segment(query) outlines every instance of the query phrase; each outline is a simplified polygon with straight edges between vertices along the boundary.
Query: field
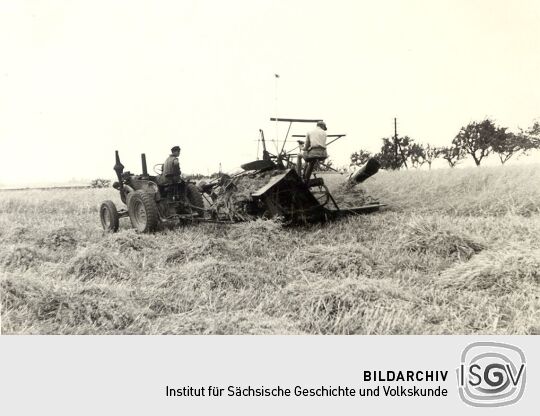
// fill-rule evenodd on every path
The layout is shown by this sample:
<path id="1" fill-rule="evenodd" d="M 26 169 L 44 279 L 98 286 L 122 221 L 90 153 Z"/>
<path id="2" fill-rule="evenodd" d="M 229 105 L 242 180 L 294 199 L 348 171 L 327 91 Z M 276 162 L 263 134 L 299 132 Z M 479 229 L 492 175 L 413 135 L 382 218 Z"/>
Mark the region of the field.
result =
<path id="1" fill-rule="evenodd" d="M 103 235 L 99 222 L 97 208 L 103 199 L 119 200 L 114 190 L 39 190 L 0 192 L 1 331 L 7 334 L 540 334 L 540 165 L 425 171 L 381 172 L 366 182 L 367 192 L 389 206 L 379 213 L 351 218 L 329 224 L 287 229 L 270 220 L 230 225 L 186 226 L 151 235 L 138 235 L 129 229 L 129 220 L 123 220 L 119 234 Z M 329 174 L 326 179 L 336 190 L 343 177 Z"/>

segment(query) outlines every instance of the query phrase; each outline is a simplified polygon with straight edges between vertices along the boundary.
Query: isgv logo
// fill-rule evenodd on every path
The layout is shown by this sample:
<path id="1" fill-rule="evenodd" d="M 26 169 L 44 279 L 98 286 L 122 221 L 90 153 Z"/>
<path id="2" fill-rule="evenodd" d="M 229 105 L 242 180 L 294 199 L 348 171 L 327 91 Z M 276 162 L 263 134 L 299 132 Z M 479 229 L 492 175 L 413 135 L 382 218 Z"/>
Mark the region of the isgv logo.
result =
<path id="1" fill-rule="evenodd" d="M 457 370 L 459 394 L 462 400 L 469 405 L 477 407 L 497 407 L 510 405 L 519 401 L 524 392 L 526 379 L 526 362 L 524 353 L 517 346 L 495 342 L 476 342 L 467 346 L 462 353 L 460 366 Z"/>

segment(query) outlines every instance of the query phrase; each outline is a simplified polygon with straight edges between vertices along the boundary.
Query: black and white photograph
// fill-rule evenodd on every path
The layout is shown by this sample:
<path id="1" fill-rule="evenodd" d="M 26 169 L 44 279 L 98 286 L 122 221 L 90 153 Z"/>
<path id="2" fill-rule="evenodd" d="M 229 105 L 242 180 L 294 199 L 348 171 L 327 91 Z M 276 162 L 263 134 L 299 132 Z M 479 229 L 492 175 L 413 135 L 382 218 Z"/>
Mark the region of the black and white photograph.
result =
<path id="1" fill-rule="evenodd" d="M 499 336 L 540 335 L 540 8 L 538 0 L 508 1 L 464 0 L 312 1 L 303 0 L 159 1 L 21 0 L 0 2 L 0 261 L 1 335 L 103 336 L 148 335 L 168 336 L 213 335 L 308 336 L 311 343 L 325 342 L 320 335 L 398 336 L 386 342 L 398 345 L 405 335 L 470 336 L 471 341 Z M 222 337 L 206 337 L 219 348 Z M 237 337 L 241 344 L 257 337 Z"/>

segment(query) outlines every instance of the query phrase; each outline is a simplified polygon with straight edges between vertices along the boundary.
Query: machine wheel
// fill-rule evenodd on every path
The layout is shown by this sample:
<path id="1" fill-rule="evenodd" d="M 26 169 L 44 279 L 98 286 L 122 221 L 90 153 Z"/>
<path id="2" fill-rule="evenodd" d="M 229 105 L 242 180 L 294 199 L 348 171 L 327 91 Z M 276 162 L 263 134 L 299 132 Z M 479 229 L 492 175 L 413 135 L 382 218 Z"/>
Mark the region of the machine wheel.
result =
<path id="1" fill-rule="evenodd" d="M 204 216 L 204 202 L 203 197 L 199 190 L 194 184 L 188 183 L 186 188 L 186 192 L 187 198 L 190 204 L 197 208 L 193 208 L 200 216 Z"/>
<path id="2" fill-rule="evenodd" d="M 106 200 L 101 204 L 99 213 L 102 226 L 105 231 L 111 233 L 117 232 L 119 228 L 119 217 L 118 212 L 114 203 L 110 200 Z"/>
<path id="3" fill-rule="evenodd" d="M 152 194 L 146 192 L 141 190 L 136 190 L 130 197 L 128 203 L 128 212 L 132 225 L 136 230 L 137 232 L 146 233 L 152 232 L 156 230 L 159 221 L 158 208 L 156 203 Z"/>

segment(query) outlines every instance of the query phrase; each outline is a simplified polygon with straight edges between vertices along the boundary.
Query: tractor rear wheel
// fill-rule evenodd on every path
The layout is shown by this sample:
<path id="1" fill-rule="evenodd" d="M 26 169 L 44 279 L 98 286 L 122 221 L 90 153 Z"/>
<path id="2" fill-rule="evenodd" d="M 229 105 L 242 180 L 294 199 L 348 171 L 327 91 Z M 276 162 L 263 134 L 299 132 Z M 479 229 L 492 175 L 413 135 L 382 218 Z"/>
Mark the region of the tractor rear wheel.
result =
<path id="1" fill-rule="evenodd" d="M 200 216 L 204 216 L 204 202 L 203 197 L 199 190 L 194 184 L 188 183 L 186 190 L 187 198 L 189 202 L 192 207 Z"/>
<path id="2" fill-rule="evenodd" d="M 101 204 L 99 213 L 102 226 L 105 231 L 111 233 L 117 232 L 119 227 L 119 217 L 118 212 L 114 203 L 110 200 L 106 200 Z"/>
<path id="3" fill-rule="evenodd" d="M 128 212 L 132 225 L 136 230 L 137 232 L 144 233 L 149 233 L 156 230 L 159 220 L 158 208 L 153 195 L 142 190 L 136 190 L 130 197 L 128 201 Z"/>

